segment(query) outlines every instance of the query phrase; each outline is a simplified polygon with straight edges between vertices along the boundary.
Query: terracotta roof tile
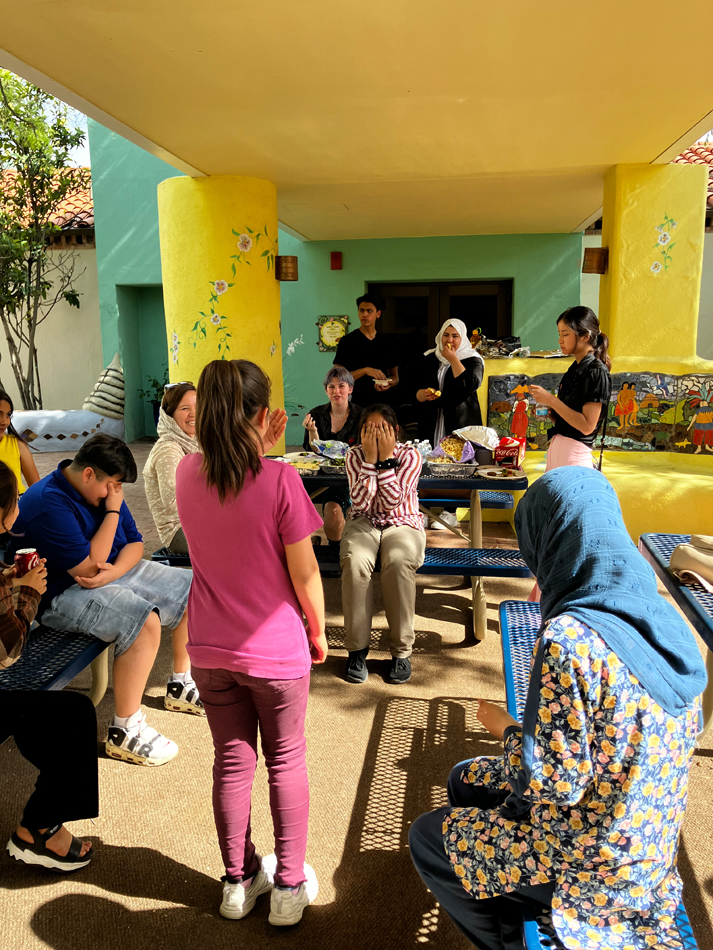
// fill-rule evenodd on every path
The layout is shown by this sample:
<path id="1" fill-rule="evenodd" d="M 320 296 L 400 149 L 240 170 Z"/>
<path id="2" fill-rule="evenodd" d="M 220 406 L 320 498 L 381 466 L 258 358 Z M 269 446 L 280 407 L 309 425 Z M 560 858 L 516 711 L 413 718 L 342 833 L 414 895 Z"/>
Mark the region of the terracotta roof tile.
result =
<path id="1" fill-rule="evenodd" d="M 678 156 L 674 159 L 672 163 L 685 164 L 705 164 L 709 166 L 709 172 L 707 206 L 713 209 L 713 144 L 702 144 L 698 143 L 690 148 L 685 150 Z"/>
<path id="2" fill-rule="evenodd" d="M 91 179 L 86 184 L 82 184 L 75 190 L 67 194 L 60 204 L 56 213 L 52 219 L 55 224 L 64 231 L 88 228 L 94 228 L 94 214 Z M 3 177 L 13 175 L 13 171 L 6 171 L 2 173 Z M 90 172 L 89 168 L 83 171 Z"/>

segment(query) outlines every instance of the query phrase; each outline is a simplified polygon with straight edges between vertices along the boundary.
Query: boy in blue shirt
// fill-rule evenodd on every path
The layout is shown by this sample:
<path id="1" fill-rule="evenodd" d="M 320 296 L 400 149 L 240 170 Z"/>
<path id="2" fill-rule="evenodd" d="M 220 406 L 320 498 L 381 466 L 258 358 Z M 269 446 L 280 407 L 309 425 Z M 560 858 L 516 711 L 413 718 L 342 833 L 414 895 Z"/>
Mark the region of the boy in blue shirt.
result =
<path id="1" fill-rule="evenodd" d="M 186 606 L 193 572 L 143 560 L 143 541 L 123 497 L 123 484 L 137 481 L 136 463 L 127 445 L 115 437 L 99 434 L 88 439 L 73 460 L 63 460 L 55 471 L 29 488 L 20 499 L 20 514 L 14 526 L 15 547 L 34 547 L 47 561 L 47 589 L 37 614 L 43 624 L 57 631 L 88 634 L 115 645 L 113 669 L 115 715 L 106 744 L 108 756 L 143 765 L 162 765 L 177 755 L 177 745 L 147 725 L 141 710 L 141 698 L 158 650 L 162 623 L 172 630 L 174 671 L 167 689 L 165 708 L 205 715 L 191 676 L 186 646 L 187 630 Z"/>

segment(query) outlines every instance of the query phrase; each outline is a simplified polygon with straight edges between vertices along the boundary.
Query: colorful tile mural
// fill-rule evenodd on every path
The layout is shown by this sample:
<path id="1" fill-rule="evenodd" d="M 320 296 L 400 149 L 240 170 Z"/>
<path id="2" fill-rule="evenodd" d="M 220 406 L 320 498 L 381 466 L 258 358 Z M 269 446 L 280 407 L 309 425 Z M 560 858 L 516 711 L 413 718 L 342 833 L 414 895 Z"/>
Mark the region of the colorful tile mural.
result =
<path id="1" fill-rule="evenodd" d="M 648 451 L 667 451 L 690 454 L 713 453 L 713 376 L 700 374 L 680 376 L 650 373 L 612 373 L 612 395 L 608 409 L 605 433 L 605 447 L 619 450 Z M 511 435 L 525 438 L 529 450 L 545 450 L 551 425 L 546 407 L 536 405 L 529 395 L 529 385 L 534 383 L 556 394 L 562 374 L 544 374 L 532 377 L 518 374 L 490 376 L 488 395 L 488 423 L 500 436 Z"/>

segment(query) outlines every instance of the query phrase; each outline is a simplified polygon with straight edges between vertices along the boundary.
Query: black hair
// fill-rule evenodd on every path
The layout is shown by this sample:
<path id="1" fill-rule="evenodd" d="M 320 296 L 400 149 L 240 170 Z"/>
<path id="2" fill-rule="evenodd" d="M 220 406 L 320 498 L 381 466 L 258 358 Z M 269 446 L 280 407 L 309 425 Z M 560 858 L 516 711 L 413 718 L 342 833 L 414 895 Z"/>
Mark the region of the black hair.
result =
<path id="1" fill-rule="evenodd" d="M 119 478 L 124 483 L 128 484 L 135 483 L 137 479 L 137 470 L 134 458 L 128 446 L 119 438 L 102 433 L 98 433 L 90 437 L 79 450 L 71 463 L 74 470 L 82 471 L 88 467 L 93 469 L 97 477 L 106 476 Z"/>
<path id="2" fill-rule="evenodd" d="M 13 471 L 4 463 L 0 461 L 0 522 L 6 533 L 11 533 L 11 528 L 5 524 L 6 519 L 13 513 L 18 500 L 18 484 L 17 479 Z"/>
<path id="3" fill-rule="evenodd" d="M 590 308 L 581 305 L 568 308 L 556 319 L 558 324 L 561 320 L 580 337 L 586 337 L 588 342 L 593 348 L 594 356 L 602 362 L 610 371 L 611 367 L 611 360 L 608 355 L 609 341 L 607 335 L 600 330 L 599 320 L 596 315 Z"/>
<path id="4" fill-rule="evenodd" d="M 11 435 L 21 442 L 25 442 L 31 448 L 24 438 L 18 433 L 11 420 L 7 428 L 7 433 Z M 11 416 L 14 411 L 14 405 L 10 395 L 6 392 L 0 389 L 0 401 L 6 401 L 10 406 L 10 410 Z"/>
<path id="5" fill-rule="evenodd" d="M 383 310 L 383 301 L 379 297 L 369 293 L 367 293 L 356 298 L 357 309 L 361 303 L 371 303 L 375 308 L 379 312 Z"/>
<path id="6" fill-rule="evenodd" d="M 358 430 L 360 434 L 370 415 L 378 413 L 382 415 L 386 421 L 394 430 L 397 440 L 399 436 L 399 425 L 396 413 L 390 405 L 376 403 L 363 409 L 359 422 Z"/>

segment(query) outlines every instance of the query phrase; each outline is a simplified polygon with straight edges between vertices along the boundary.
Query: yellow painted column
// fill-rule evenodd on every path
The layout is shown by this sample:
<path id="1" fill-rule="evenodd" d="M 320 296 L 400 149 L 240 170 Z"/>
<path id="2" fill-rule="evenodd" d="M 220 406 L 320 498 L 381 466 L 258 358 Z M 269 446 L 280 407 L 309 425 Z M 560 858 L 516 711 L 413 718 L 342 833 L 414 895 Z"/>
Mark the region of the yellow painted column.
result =
<path id="1" fill-rule="evenodd" d="M 610 337 L 612 355 L 617 358 L 636 357 L 641 360 L 641 371 L 650 362 L 653 368 L 661 369 L 662 360 L 680 361 L 682 373 L 686 363 L 696 362 L 696 343 L 704 236 L 707 178 L 707 165 L 675 165 L 623 164 L 614 166 L 604 178 L 602 246 L 609 249 L 608 268 L 600 283 L 600 319 L 602 328 Z"/>
<path id="2" fill-rule="evenodd" d="M 197 381 L 203 367 L 213 359 L 248 359 L 259 365 L 271 378 L 273 406 L 283 406 L 282 354 L 280 335 L 280 285 L 274 274 L 278 235 L 276 189 L 271 182 L 247 177 L 220 176 L 200 178 L 180 177 L 164 180 L 158 187 L 159 226 L 170 381 Z"/>

